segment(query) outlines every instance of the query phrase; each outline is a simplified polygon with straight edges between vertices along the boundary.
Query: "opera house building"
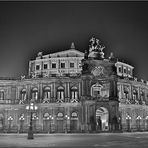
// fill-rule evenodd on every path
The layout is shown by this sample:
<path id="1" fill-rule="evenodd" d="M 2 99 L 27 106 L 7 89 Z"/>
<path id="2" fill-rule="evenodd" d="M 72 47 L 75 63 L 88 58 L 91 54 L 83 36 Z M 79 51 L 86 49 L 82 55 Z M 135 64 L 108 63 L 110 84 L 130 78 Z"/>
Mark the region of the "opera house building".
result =
<path id="1" fill-rule="evenodd" d="M 30 120 L 32 121 L 33 131 L 36 133 L 65 133 L 96 132 L 137 131 L 148 131 L 148 82 L 146 81 L 135 78 L 133 73 L 134 67 L 129 64 L 120 61 L 111 53 L 109 57 L 105 56 L 103 51 L 105 47 L 98 38 L 92 37 L 89 41 L 89 46 L 87 50 L 84 50 L 84 53 L 76 49 L 74 43 L 72 43 L 70 49 L 45 55 L 41 52 L 39 52 L 34 60 L 29 61 L 29 65 L 28 76 L 23 76 L 19 79 L 7 78 L 0 79 L 0 133 L 23 133 L 28 131 Z M 33 106 L 29 106 L 31 103 Z"/>

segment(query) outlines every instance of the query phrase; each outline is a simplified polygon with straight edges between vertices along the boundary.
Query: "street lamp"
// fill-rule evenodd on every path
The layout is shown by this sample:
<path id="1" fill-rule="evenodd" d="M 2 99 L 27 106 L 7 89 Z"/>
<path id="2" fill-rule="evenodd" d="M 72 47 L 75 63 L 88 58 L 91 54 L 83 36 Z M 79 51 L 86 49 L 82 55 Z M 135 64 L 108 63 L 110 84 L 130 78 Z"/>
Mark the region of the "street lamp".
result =
<path id="1" fill-rule="evenodd" d="M 10 131 L 11 127 L 11 122 L 13 121 L 13 117 L 11 116 L 8 117 L 9 125 L 9 130 L 7 131 Z"/>
<path id="2" fill-rule="evenodd" d="M 140 120 L 142 119 L 141 116 L 138 116 L 136 119 L 138 123 L 138 129 L 140 132 Z"/>
<path id="3" fill-rule="evenodd" d="M 65 115 L 65 120 L 66 124 L 65 133 L 67 133 L 67 120 L 69 120 L 71 118 L 67 115 Z"/>
<path id="4" fill-rule="evenodd" d="M 33 116 L 32 118 L 33 111 L 35 111 L 39 108 L 37 106 L 32 103 L 30 103 L 30 104 L 26 106 L 26 110 L 30 111 L 30 123 L 28 133 L 28 139 L 34 139 L 33 132 L 32 120 Z"/>
<path id="5" fill-rule="evenodd" d="M 147 129 L 146 129 L 148 132 L 148 116 L 146 116 L 145 120 L 146 118 Z"/>
<path id="6" fill-rule="evenodd" d="M 127 114 L 126 118 L 127 124 L 127 131 L 130 131 L 130 123 L 131 117 Z"/>

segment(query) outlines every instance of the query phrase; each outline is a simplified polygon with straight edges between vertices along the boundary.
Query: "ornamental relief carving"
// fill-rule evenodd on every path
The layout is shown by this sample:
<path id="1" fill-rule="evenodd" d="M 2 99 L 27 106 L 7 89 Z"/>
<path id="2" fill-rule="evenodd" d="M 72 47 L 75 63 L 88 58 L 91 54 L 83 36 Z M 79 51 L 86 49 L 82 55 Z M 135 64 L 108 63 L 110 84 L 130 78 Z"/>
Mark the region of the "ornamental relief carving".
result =
<path id="1" fill-rule="evenodd" d="M 70 82 L 70 88 L 74 86 L 78 88 L 79 86 L 79 82 Z"/>
<path id="2" fill-rule="evenodd" d="M 103 76 L 104 74 L 104 67 L 100 66 L 96 66 L 96 67 L 92 69 L 91 73 L 95 76 Z"/>

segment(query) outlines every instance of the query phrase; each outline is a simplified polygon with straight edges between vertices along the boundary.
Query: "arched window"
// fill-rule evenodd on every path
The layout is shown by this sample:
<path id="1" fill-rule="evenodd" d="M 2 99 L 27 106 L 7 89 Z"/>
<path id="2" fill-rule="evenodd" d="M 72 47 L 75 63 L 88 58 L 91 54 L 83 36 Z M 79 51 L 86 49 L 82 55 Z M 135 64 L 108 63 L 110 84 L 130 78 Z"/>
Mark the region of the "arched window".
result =
<path id="1" fill-rule="evenodd" d="M 38 120 L 38 118 L 37 113 L 33 113 L 32 116 L 33 121 L 34 120 Z"/>
<path id="2" fill-rule="evenodd" d="M 145 104 L 145 99 L 144 95 L 145 95 L 143 91 L 140 91 L 140 97 L 139 104 Z"/>
<path id="3" fill-rule="evenodd" d="M 134 103 L 139 104 L 138 99 L 137 101 L 138 97 L 138 93 L 136 89 L 134 89 L 133 92 L 133 99 Z"/>
<path id="4" fill-rule="evenodd" d="M 32 99 L 33 101 L 37 101 L 38 99 L 38 89 L 37 88 L 33 88 L 32 91 Z"/>
<path id="5" fill-rule="evenodd" d="M 22 89 L 20 93 L 20 100 L 19 104 L 24 104 L 24 102 L 26 99 L 26 89 Z"/>
<path id="6" fill-rule="evenodd" d="M 124 98 L 127 99 L 129 98 L 129 90 L 126 86 L 124 89 Z"/>
<path id="7" fill-rule="evenodd" d="M 137 90 L 133 90 L 133 99 L 136 100 L 137 98 L 138 93 Z"/>
<path id="8" fill-rule="evenodd" d="M 45 114 L 44 112 L 43 119 L 47 120 L 49 117 L 49 113 L 46 112 Z"/>
<path id="9" fill-rule="evenodd" d="M 78 116 L 77 111 L 76 113 L 75 111 L 71 113 L 71 119 L 78 119 Z"/>
<path id="10" fill-rule="evenodd" d="M 4 100 L 4 90 L 0 90 L 0 100 Z"/>
<path id="11" fill-rule="evenodd" d="M 49 103 L 50 101 L 51 94 L 51 90 L 50 87 L 45 87 L 43 91 L 43 103 Z"/>
<path id="12" fill-rule="evenodd" d="M 102 85 L 101 85 L 97 83 L 97 84 L 92 85 L 91 90 L 91 96 L 94 97 L 99 97 L 103 94 L 101 94 Z"/>
<path id="13" fill-rule="evenodd" d="M 72 87 L 71 90 L 71 102 L 78 102 L 78 91 L 77 87 Z"/>
<path id="14" fill-rule="evenodd" d="M 25 117 L 24 113 L 22 113 L 19 118 L 20 121 L 24 120 L 22 121 L 26 120 L 25 119 L 24 115 Z"/>
<path id="15" fill-rule="evenodd" d="M 59 88 L 58 86 L 57 92 L 57 96 L 58 102 L 64 102 L 64 89 L 61 85 Z"/>
<path id="16" fill-rule="evenodd" d="M 26 89 L 22 89 L 21 92 L 21 98 L 22 100 L 26 100 Z"/>
<path id="17" fill-rule="evenodd" d="M 57 117 L 58 119 L 59 117 L 59 119 L 64 117 L 63 113 L 62 112 L 58 112 Z"/>

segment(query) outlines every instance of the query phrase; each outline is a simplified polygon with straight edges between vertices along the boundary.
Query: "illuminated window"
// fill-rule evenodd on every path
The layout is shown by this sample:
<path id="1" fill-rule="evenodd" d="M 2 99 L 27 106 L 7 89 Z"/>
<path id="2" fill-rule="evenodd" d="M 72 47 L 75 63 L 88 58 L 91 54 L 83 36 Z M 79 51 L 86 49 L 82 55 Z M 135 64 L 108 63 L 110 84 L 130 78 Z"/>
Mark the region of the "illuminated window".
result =
<path id="1" fill-rule="evenodd" d="M 71 118 L 78 118 L 78 116 L 77 112 L 72 112 L 71 114 Z"/>
<path id="2" fill-rule="evenodd" d="M 77 102 L 78 102 L 78 91 L 77 87 L 72 87 L 71 90 L 71 102 L 74 102 L 72 103 Z"/>
<path id="3" fill-rule="evenodd" d="M 70 68 L 74 68 L 74 63 L 70 63 Z"/>
<path id="4" fill-rule="evenodd" d="M 145 104 L 145 96 L 144 98 L 145 94 L 142 90 L 140 93 L 140 98 L 139 103 L 141 104 Z"/>
<path id="5" fill-rule="evenodd" d="M 119 72 L 122 73 L 122 69 L 123 68 L 119 67 Z"/>
<path id="6" fill-rule="evenodd" d="M 118 85 L 118 94 L 120 100 L 122 97 L 121 87 L 122 86 Z"/>
<path id="7" fill-rule="evenodd" d="M 48 115 L 50 114 L 46 112 L 45 114 L 44 112 L 43 119 L 48 119 L 50 115 Z"/>
<path id="8" fill-rule="evenodd" d="M 44 69 L 48 69 L 48 64 L 44 64 Z"/>
<path id="9" fill-rule="evenodd" d="M 125 88 L 124 91 L 124 96 L 127 100 L 129 97 L 129 92 L 128 88 Z"/>
<path id="10" fill-rule="evenodd" d="M 61 63 L 61 68 L 65 68 L 65 63 Z"/>
<path id="11" fill-rule="evenodd" d="M 43 94 L 44 92 L 44 100 L 46 98 L 50 98 L 51 94 L 51 92 L 50 87 L 45 87 Z"/>
<path id="12" fill-rule="evenodd" d="M 91 95 L 94 97 L 100 97 L 101 95 L 101 91 L 102 85 L 98 84 L 96 84 L 92 86 L 91 89 Z"/>
<path id="13" fill-rule="evenodd" d="M 40 65 L 36 65 L 36 70 L 40 70 Z"/>
<path id="14" fill-rule="evenodd" d="M 35 101 L 39 100 L 38 99 L 38 89 L 37 88 L 33 88 L 32 91 L 32 99 Z"/>
<path id="15" fill-rule="evenodd" d="M 131 69 L 128 69 L 128 74 L 131 75 Z"/>
<path id="16" fill-rule="evenodd" d="M 64 101 L 64 89 L 61 85 L 59 88 L 58 86 L 57 93 L 57 99 L 62 102 Z"/>
<path id="17" fill-rule="evenodd" d="M 0 100 L 4 100 L 4 91 L 2 90 L 0 90 Z"/>
<path id="18" fill-rule="evenodd" d="M 81 60 L 78 65 L 80 69 L 82 66 Z"/>
<path id="19" fill-rule="evenodd" d="M 26 89 L 22 89 L 20 93 L 21 93 L 21 100 L 26 100 Z"/>
<path id="20" fill-rule="evenodd" d="M 137 90 L 133 90 L 133 100 L 137 100 L 138 96 L 138 94 Z"/>
<path id="21" fill-rule="evenodd" d="M 127 70 L 125 66 L 124 69 L 124 73 L 127 73 Z"/>
<path id="22" fill-rule="evenodd" d="M 58 118 L 63 118 L 64 116 L 62 112 L 59 112 L 57 115 Z"/>
<path id="23" fill-rule="evenodd" d="M 52 63 L 52 68 L 56 68 L 56 63 Z"/>

